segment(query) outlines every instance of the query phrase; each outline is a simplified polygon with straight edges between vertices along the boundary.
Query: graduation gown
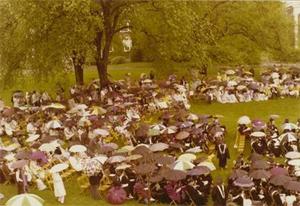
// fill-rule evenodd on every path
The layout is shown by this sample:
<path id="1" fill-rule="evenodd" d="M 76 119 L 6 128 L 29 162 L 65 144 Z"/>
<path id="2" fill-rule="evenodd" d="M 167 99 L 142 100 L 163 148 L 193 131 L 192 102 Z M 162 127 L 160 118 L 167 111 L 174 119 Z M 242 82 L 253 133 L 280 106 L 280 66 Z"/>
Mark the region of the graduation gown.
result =
<path id="1" fill-rule="evenodd" d="M 213 187 L 212 192 L 212 198 L 214 202 L 214 206 L 224 206 L 226 205 L 227 195 L 227 190 L 225 186 L 223 185 L 217 185 Z"/>
<path id="2" fill-rule="evenodd" d="M 217 154 L 217 156 L 219 160 L 219 167 L 225 168 L 225 167 L 227 163 L 227 159 L 231 158 L 230 157 L 228 148 L 226 144 L 220 144 L 216 146 Z"/>

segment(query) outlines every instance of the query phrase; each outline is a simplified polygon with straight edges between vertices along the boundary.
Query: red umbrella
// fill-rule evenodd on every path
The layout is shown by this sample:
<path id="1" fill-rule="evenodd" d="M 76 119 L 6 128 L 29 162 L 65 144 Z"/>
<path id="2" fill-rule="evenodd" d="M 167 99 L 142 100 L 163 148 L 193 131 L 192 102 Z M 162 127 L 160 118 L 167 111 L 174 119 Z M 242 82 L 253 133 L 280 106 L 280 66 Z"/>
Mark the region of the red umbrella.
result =
<path id="1" fill-rule="evenodd" d="M 284 168 L 280 167 L 273 167 L 270 171 L 272 176 L 283 175 L 288 175 L 288 171 Z"/>
<path id="2" fill-rule="evenodd" d="M 122 204 L 126 201 L 127 197 L 127 194 L 125 190 L 121 187 L 117 186 L 118 187 L 113 187 L 108 190 L 107 197 L 107 201 L 111 204 Z"/>

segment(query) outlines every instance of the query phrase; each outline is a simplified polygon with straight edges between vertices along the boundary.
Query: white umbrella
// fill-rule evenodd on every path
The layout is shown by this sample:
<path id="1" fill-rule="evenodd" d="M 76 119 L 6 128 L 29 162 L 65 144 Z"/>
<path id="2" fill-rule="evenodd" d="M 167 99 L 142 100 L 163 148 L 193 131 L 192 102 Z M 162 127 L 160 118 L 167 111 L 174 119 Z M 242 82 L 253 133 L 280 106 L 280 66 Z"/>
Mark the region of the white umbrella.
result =
<path id="1" fill-rule="evenodd" d="M 235 73 L 235 71 L 233 70 L 227 70 L 226 69 L 225 74 L 230 75 L 236 74 Z"/>
<path id="2" fill-rule="evenodd" d="M 176 133 L 177 131 L 177 127 L 175 126 L 171 126 L 167 127 L 164 131 L 163 129 L 163 133 L 172 134 Z"/>
<path id="3" fill-rule="evenodd" d="M 78 152 L 79 153 L 87 151 L 87 148 L 83 145 L 74 145 L 70 147 L 69 151 L 72 152 L 77 153 Z"/>
<path id="4" fill-rule="evenodd" d="M 199 162 L 198 166 L 204 166 L 208 167 L 211 171 L 216 170 L 216 169 L 215 165 L 211 162 L 207 161 L 204 161 L 200 163 Z"/>
<path id="5" fill-rule="evenodd" d="M 178 160 L 174 162 L 170 167 L 175 170 L 179 170 L 184 171 L 194 168 L 195 165 L 188 161 L 184 161 Z"/>
<path id="6" fill-rule="evenodd" d="M 300 159 L 295 159 L 288 161 L 288 164 L 294 166 L 300 166 Z"/>
<path id="7" fill-rule="evenodd" d="M 91 125 L 91 121 L 88 119 L 86 119 L 88 118 L 84 116 L 79 120 L 78 124 L 79 126 L 83 126 L 88 125 L 88 126 Z"/>
<path id="8" fill-rule="evenodd" d="M 121 162 L 126 161 L 126 158 L 123 156 L 114 156 L 110 157 L 107 161 L 110 163 L 117 163 Z"/>
<path id="9" fill-rule="evenodd" d="M 267 135 L 263 132 L 257 131 L 258 132 L 254 132 L 250 134 L 251 136 L 256 137 L 263 137 Z"/>
<path id="10" fill-rule="evenodd" d="M 106 155 L 98 155 L 93 158 L 91 159 L 94 159 L 98 161 L 102 164 L 104 164 L 108 158 Z"/>
<path id="11" fill-rule="evenodd" d="M 130 145 L 126 145 L 124 146 L 116 151 L 116 152 L 121 153 L 126 153 L 130 152 L 135 149 L 135 147 Z"/>
<path id="12" fill-rule="evenodd" d="M 3 158 L 6 159 L 8 161 L 14 161 L 15 159 L 15 154 L 14 153 L 10 153 L 8 154 Z"/>
<path id="13" fill-rule="evenodd" d="M 109 132 L 107 130 L 103 129 L 97 129 L 93 130 L 94 137 L 95 136 L 99 136 L 97 135 L 105 137 L 109 135 Z"/>
<path id="14" fill-rule="evenodd" d="M 25 194 L 16 195 L 9 199 L 5 204 L 5 206 L 43 206 L 44 200 L 38 196 L 34 194 L 25 193 Z"/>
<path id="15" fill-rule="evenodd" d="M 291 130 L 299 128 L 298 127 L 296 124 L 292 123 L 286 123 L 281 126 L 283 130 Z"/>
<path id="16" fill-rule="evenodd" d="M 39 148 L 40 151 L 48 152 L 55 151 L 56 147 L 55 145 L 48 143 L 44 143 L 46 144 L 42 144 Z"/>
<path id="17" fill-rule="evenodd" d="M 67 108 L 63 105 L 58 103 L 54 103 L 43 107 L 42 110 L 45 110 L 49 108 L 59 109 L 63 109 Z"/>
<path id="18" fill-rule="evenodd" d="M 247 116 L 243 116 L 239 118 L 237 123 L 240 124 L 250 124 L 251 122 L 250 118 Z"/>
<path id="19" fill-rule="evenodd" d="M 10 152 L 15 150 L 20 147 L 20 144 L 16 143 L 12 143 L 14 144 L 10 144 L 9 146 L 3 148 L 3 150 Z"/>
<path id="20" fill-rule="evenodd" d="M 157 143 L 150 145 L 149 149 L 154 152 L 163 151 L 169 148 L 169 145 L 165 143 Z"/>
<path id="21" fill-rule="evenodd" d="M 188 153 L 184 154 L 183 154 L 178 157 L 178 160 L 185 161 L 189 161 L 190 162 L 196 159 L 196 155 Z"/>
<path id="22" fill-rule="evenodd" d="M 40 135 L 38 134 L 29 134 L 29 136 L 26 140 L 26 142 L 32 142 L 40 138 Z"/>
<path id="23" fill-rule="evenodd" d="M 53 120 L 49 121 L 46 125 L 47 128 L 52 129 L 58 129 L 62 127 L 62 125 L 60 121 L 58 120 Z"/>
<path id="24" fill-rule="evenodd" d="M 286 153 L 285 156 L 286 158 L 291 159 L 299 159 L 300 157 L 300 152 L 291 151 L 291 152 Z"/>
<path id="25" fill-rule="evenodd" d="M 239 84 L 235 81 L 228 81 L 227 85 L 228 87 L 232 87 L 237 85 Z"/>
<path id="26" fill-rule="evenodd" d="M 54 165 L 50 170 L 51 173 L 55 173 L 60 172 L 68 168 L 70 166 L 68 164 L 64 163 L 59 163 L 61 164 Z"/>
<path id="27" fill-rule="evenodd" d="M 187 153 L 198 153 L 202 152 L 202 148 L 201 150 L 200 146 L 195 146 L 197 147 L 191 148 L 185 151 Z"/>
<path id="28" fill-rule="evenodd" d="M 296 134 L 289 132 L 287 133 L 285 133 L 279 136 L 278 139 L 281 141 L 285 140 L 289 142 L 296 141 L 297 141 L 297 139 Z"/>
<path id="29" fill-rule="evenodd" d="M 194 114 L 190 113 L 192 114 L 188 114 L 190 115 L 187 117 L 188 120 L 195 121 L 199 119 L 198 115 Z"/>
<path id="30" fill-rule="evenodd" d="M 116 170 L 123 170 L 131 167 L 131 165 L 124 163 L 126 164 L 122 164 L 116 167 Z"/>

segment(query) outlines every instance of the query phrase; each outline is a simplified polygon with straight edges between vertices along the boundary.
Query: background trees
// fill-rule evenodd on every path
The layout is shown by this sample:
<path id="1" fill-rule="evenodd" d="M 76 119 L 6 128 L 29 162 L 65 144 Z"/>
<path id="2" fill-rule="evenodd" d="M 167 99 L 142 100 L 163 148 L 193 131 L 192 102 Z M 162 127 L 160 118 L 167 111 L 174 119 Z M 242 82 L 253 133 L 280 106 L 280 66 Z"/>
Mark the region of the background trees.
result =
<path id="1" fill-rule="evenodd" d="M 130 27 L 134 45 L 132 52 L 133 60 L 144 60 L 167 63 L 177 62 L 186 63 L 197 68 L 207 68 L 213 64 L 255 64 L 260 62 L 263 54 L 269 58 L 283 58 L 287 61 L 292 49 L 292 41 L 290 33 L 292 26 L 291 20 L 286 14 L 282 2 L 249 2 L 215 1 L 183 1 L 121 0 L 66 0 L 60 1 L 46 0 L 42 1 L 36 0 L 25 1 L 21 0 L 2 0 L 0 4 L 0 61 L 1 77 L 6 84 L 26 73 L 38 77 L 49 77 L 73 68 L 75 72 L 76 82 L 83 85 L 84 66 L 88 58 L 95 63 L 102 87 L 106 86 L 109 82 L 107 67 L 109 63 L 114 37 L 123 29 Z"/>

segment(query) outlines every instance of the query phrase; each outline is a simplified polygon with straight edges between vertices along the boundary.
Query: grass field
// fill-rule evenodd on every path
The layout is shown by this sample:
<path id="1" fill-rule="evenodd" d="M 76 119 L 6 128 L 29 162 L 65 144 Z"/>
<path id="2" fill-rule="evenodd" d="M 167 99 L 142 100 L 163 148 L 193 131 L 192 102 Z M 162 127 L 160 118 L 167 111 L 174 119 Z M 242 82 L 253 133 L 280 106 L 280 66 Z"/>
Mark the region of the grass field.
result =
<path id="1" fill-rule="evenodd" d="M 289 118 L 292 121 L 296 121 L 300 116 L 300 99 L 280 99 L 276 100 L 272 100 L 263 102 L 255 102 L 236 104 L 223 104 L 217 103 L 209 104 L 202 102 L 192 102 L 192 112 L 200 114 L 219 114 L 225 116 L 220 121 L 225 124 L 228 132 L 226 136 L 226 141 L 230 149 L 230 153 L 231 157 L 228 169 L 223 171 L 214 171 L 212 176 L 221 176 L 225 179 L 228 174 L 230 173 L 232 165 L 232 161 L 236 159 L 237 155 L 236 151 L 232 148 L 235 140 L 236 124 L 238 118 L 243 115 L 247 115 L 254 119 L 257 118 L 267 121 L 271 114 L 277 114 L 281 116 L 277 121 L 278 126 L 282 123 L 285 118 Z M 99 206 L 110 205 L 104 201 L 95 201 L 91 199 L 88 193 L 84 194 L 80 194 L 80 190 L 75 178 L 74 180 L 66 183 L 67 196 L 65 206 Z M 147 72 L 152 69 L 146 64 L 137 64 L 133 65 L 127 64 L 129 65 L 121 65 L 110 68 L 110 72 L 112 76 L 117 79 L 122 78 L 125 73 L 130 72 L 132 75 L 137 77 L 142 72 Z M 60 205 L 55 199 L 52 193 L 49 190 L 40 192 L 36 190 L 31 190 L 31 192 L 39 195 L 45 199 L 45 206 L 53 206 Z M 17 190 L 16 186 L 6 186 L 0 185 L 0 193 L 5 194 L 5 200 L 0 201 L 0 205 L 5 203 L 7 199 L 15 194 Z M 90 80 L 96 77 L 93 70 L 88 70 L 86 73 L 86 80 Z M 125 203 L 125 205 L 140 205 L 137 203 L 133 201 Z M 8 95 L 10 91 L 6 91 L 0 95 L 5 99 L 8 97 L 2 96 L 4 94 Z M 23 87 L 25 91 L 28 88 Z M 247 150 L 249 153 L 249 144 Z M 32 84 L 30 88 L 34 88 Z M 217 163 L 216 159 L 213 160 Z M 211 200 L 209 204 L 211 206 Z"/>

